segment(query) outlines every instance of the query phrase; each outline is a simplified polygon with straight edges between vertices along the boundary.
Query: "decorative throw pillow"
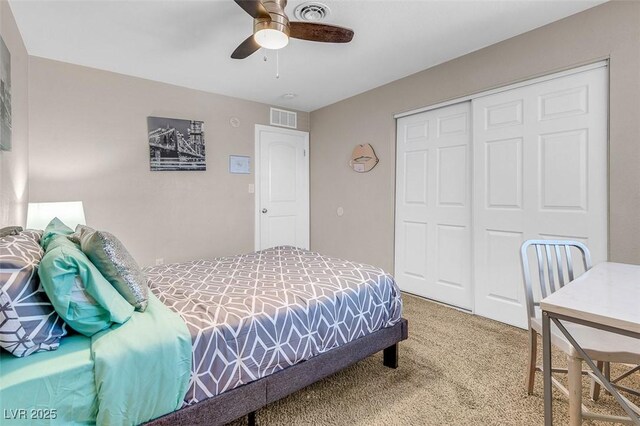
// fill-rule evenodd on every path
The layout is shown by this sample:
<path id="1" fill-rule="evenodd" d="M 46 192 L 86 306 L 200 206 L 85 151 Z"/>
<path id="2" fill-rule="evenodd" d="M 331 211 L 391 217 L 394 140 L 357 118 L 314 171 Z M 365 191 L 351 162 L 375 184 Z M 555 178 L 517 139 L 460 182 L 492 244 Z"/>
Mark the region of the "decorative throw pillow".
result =
<path id="1" fill-rule="evenodd" d="M 84 225 L 78 224 L 75 229 L 74 233 L 68 236 L 67 238 L 74 243 L 80 245 L 81 241 L 80 239 L 81 237 L 82 232 L 91 232 L 95 231 L 94 229 L 88 226 Z"/>
<path id="2" fill-rule="evenodd" d="M 65 235 L 59 235 L 48 242 L 48 249 L 43 258 L 38 272 L 43 286 L 57 312 L 71 328 L 86 336 L 90 336 L 109 327 L 114 323 L 124 323 L 130 318 L 133 312 L 133 308 L 114 288 L 102 275 L 77 245 L 68 240 Z"/>
<path id="3" fill-rule="evenodd" d="M 41 245 L 42 236 L 44 231 L 42 230 L 27 229 L 25 230 L 20 232 L 21 235 L 26 236 L 34 240 L 39 244 Z"/>
<path id="4" fill-rule="evenodd" d="M 6 236 L 19 234 L 23 229 L 22 227 L 18 226 L 8 226 L 10 227 L 5 227 L 1 229 L 0 230 L 0 238 Z"/>
<path id="5" fill-rule="evenodd" d="M 134 259 L 119 240 L 113 235 L 107 232 L 94 230 L 87 227 L 81 228 L 80 242 L 82 250 L 104 276 L 127 301 L 139 311 L 143 311 L 147 308 L 148 289 L 146 276 Z"/>
<path id="6" fill-rule="evenodd" d="M 67 333 L 65 323 L 56 313 L 41 285 L 37 272 L 43 255 L 43 251 L 39 244 L 40 233 L 36 231 L 26 231 L 16 235 L 0 237 L 0 346 L 16 356 L 23 357 L 36 352 L 54 350 L 58 348 L 60 340 Z"/>

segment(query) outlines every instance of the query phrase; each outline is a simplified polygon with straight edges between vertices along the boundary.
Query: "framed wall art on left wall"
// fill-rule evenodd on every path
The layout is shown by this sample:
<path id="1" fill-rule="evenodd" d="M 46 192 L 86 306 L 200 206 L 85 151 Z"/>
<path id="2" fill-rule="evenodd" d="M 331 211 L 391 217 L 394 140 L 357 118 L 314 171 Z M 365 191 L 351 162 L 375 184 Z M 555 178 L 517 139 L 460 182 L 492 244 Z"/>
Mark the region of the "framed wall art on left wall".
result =
<path id="1" fill-rule="evenodd" d="M 11 95 L 11 58 L 10 53 L 2 37 L 0 37 L 0 150 L 11 151 L 12 143 L 12 118 Z"/>

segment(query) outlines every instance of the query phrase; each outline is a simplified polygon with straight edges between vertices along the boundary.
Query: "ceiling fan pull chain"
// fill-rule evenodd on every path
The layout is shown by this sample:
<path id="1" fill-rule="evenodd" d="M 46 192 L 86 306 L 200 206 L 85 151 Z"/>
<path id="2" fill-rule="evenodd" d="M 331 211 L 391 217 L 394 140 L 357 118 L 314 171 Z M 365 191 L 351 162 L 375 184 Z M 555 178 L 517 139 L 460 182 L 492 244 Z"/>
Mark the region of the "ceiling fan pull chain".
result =
<path id="1" fill-rule="evenodd" d="M 276 79 L 279 79 L 279 54 L 277 49 L 276 52 Z"/>

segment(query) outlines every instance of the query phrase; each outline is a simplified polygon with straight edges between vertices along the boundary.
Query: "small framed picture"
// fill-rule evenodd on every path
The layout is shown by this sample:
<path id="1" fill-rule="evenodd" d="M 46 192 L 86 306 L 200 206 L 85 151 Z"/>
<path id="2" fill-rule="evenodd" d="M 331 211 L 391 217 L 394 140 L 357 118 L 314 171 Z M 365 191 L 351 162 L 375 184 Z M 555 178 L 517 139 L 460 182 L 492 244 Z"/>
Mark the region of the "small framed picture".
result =
<path id="1" fill-rule="evenodd" d="M 244 156 L 230 155 L 229 158 L 229 172 L 233 174 L 250 174 L 250 156 Z"/>

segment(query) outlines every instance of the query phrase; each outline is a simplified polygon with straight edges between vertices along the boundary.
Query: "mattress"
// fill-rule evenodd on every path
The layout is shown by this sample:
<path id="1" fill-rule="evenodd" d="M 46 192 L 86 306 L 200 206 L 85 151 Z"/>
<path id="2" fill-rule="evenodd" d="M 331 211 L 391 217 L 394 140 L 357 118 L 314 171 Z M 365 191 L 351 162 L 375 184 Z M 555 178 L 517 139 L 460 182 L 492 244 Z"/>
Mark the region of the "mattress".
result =
<path id="1" fill-rule="evenodd" d="M 146 269 L 151 291 L 167 306 L 179 314 L 188 326 L 193 346 L 192 372 L 184 404 L 191 404 L 261 378 L 399 322 L 401 318 L 402 302 L 399 290 L 392 277 L 379 268 L 325 256 L 298 248 L 283 246 L 244 255 L 158 266 Z"/>
<path id="2" fill-rule="evenodd" d="M 37 353 L 24 358 L 17 358 L 5 352 L 0 353 L 0 406 L 2 412 L 1 425 L 57 425 L 95 424 L 98 406 L 91 353 L 91 338 L 79 335 L 62 338 L 59 348 L 55 351 Z"/>

